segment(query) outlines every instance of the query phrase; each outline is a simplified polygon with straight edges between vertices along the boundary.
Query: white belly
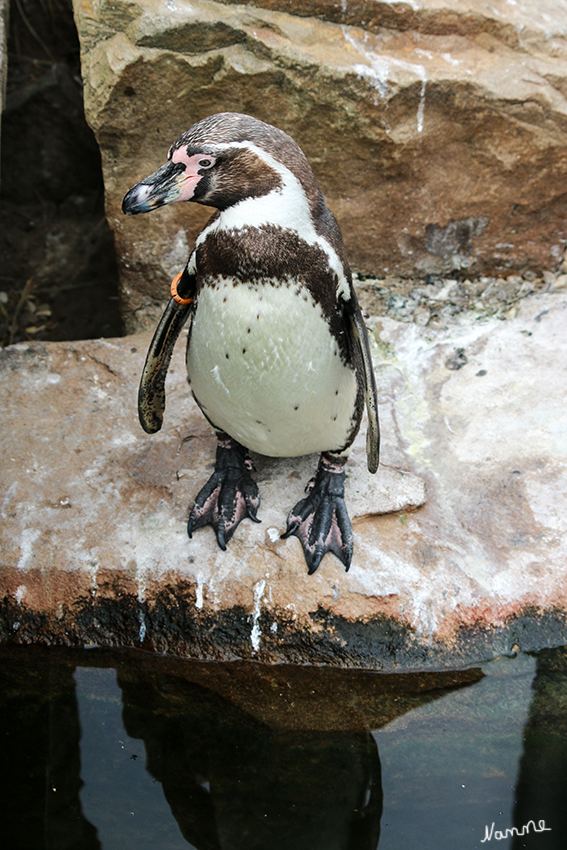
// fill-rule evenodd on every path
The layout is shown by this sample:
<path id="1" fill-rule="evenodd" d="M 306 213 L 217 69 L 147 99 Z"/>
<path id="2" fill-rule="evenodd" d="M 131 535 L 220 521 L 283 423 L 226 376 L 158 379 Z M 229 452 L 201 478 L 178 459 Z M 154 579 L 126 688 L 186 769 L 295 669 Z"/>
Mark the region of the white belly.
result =
<path id="1" fill-rule="evenodd" d="M 253 451 L 270 456 L 288 457 L 342 448 L 351 430 L 357 390 L 356 375 L 341 360 L 338 348 L 319 307 L 308 292 L 295 284 L 275 286 L 238 283 L 235 287 L 231 280 L 222 280 L 215 288 L 207 286 L 200 291 L 187 354 L 187 371 L 194 395 L 213 424 Z"/>

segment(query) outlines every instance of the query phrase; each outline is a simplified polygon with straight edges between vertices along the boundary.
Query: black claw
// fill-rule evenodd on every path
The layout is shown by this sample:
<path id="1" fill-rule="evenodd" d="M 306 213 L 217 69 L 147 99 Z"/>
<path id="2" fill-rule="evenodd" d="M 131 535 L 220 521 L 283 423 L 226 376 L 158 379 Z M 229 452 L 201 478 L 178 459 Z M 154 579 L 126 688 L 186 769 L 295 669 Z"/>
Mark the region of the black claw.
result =
<path id="1" fill-rule="evenodd" d="M 222 525 L 219 525 L 217 529 L 217 533 L 216 533 L 218 545 L 222 551 L 226 551 L 226 546 L 224 528 Z"/>
<path id="2" fill-rule="evenodd" d="M 290 524 L 290 519 L 292 512 L 289 513 L 288 520 L 288 527 L 286 531 L 280 535 L 280 539 L 286 539 L 291 536 L 293 536 L 295 532 L 299 527 L 300 524 L 298 520 Z M 293 509 L 296 510 L 297 506 Z"/>
<path id="3" fill-rule="evenodd" d="M 218 442 L 214 472 L 197 496 L 188 521 L 187 532 L 190 539 L 193 531 L 210 524 L 215 531 L 219 547 L 224 551 L 239 524 L 244 518 L 249 517 L 255 522 L 260 522 L 257 515 L 260 500 L 257 486 L 251 477 L 252 463 L 246 449 L 234 440 L 226 436 Z"/>
<path id="4" fill-rule="evenodd" d="M 353 549 L 353 535 L 350 521 L 344 500 L 344 485 L 345 477 L 343 460 L 322 453 L 316 477 L 310 481 L 306 489 L 307 496 L 294 507 L 288 516 L 287 529 L 282 538 L 296 536 L 301 542 L 310 576 L 316 571 L 327 552 L 333 552 L 344 565 L 347 572 L 351 564 Z"/>

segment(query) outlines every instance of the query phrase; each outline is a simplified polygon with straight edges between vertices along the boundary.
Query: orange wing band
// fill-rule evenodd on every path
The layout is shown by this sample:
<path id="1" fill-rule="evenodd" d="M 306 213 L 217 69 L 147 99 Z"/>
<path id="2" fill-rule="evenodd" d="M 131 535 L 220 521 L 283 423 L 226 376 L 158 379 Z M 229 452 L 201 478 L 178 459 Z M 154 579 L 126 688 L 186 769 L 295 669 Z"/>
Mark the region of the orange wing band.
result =
<path id="1" fill-rule="evenodd" d="M 171 295 L 174 300 L 179 304 L 184 305 L 191 304 L 193 300 L 191 297 L 187 298 L 183 298 L 178 294 L 177 287 L 180 280 L 184 272 L 179 272 L 174 278 L 171 284 Z"/>

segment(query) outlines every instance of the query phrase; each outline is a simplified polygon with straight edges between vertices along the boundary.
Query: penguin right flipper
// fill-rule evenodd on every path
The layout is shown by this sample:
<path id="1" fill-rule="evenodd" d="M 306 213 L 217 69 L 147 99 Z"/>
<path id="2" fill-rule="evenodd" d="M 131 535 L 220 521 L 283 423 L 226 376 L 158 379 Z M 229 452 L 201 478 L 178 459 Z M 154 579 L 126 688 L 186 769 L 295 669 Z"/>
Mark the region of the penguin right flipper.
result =
<path id="1" fill-rule="evenodd" d="M 260 502 L 258 487 L 251 476 L 252 464 L 248 451 L 235 440 L 221 432 L 218 437 L 215 467 L 213 474 L 197 496 L 188 521 L 187 531 L 190 539 L 194 530 L 210 524 L 215 530 L 219 547 L 224 551 L 240 522 L 247 517 L 258 523 L 257 512 Z"/>
<path id="2" fill-rule="evenodd" d="M 190 314 L 196 284 L 195 276 L 186 270 L 174 280 L 176 296 L 171 298 L 161 318 L 149 348 L 139 386 L 138 401 L 138 412 L 140 424 L 146 433 L 153 434 L 161 429 L 165 407 L 165 381 L 175 344 L 184 325 Z"/>
<path id="3" fill-rule="evenodd" d="M 352 341 L 358 352 L 362 366 L 364 382 L 364 389 L 365 401 L 368 419 L 366 439 L 367 467 L 372 474 L 378 470 L 380 441 L 380 432 L 378 414 L 377 389 L 367 330 L 363 319 L 361 310 L 356 298 L 352 298 L 344 304 L 349 320 L 349 330 Z"/>

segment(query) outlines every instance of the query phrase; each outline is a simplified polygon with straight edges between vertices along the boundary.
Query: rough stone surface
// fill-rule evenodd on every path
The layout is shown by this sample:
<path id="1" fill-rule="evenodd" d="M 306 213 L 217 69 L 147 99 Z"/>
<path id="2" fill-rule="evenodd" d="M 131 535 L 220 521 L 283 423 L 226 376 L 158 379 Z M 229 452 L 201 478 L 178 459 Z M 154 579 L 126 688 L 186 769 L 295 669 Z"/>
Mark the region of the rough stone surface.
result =
<path id="1" fill-rule="evenodd" d="M 190 396 L 185 379 L 182 344 L 176 350 L 167 386 L 168 400 L 163 430 L 152 438 L 141 431 L 136 418 L 136 390 L 149 335 L 78 343 L 20 344 L 4 350 L 0 358 L 3 456 L 1 510 L 0 632 L 5 641 L 138 646 L 194 658 L 361 666 L 390 670 L 447 667 L 510 651 L 515 643 L 525 650 L 566 643 L 567 534 L 566 295 L 561 292 L 526 298 L 516 318 L 502 321 L 463 314 L 461 322 L 438 330 L 384 318 L 372 320 L 384 444 L 381 468 L 375 478 L 366 473 L 362 435 L 353 451 L 346 491 L 355 533 L 355 556 L 349 573 L 330 555 L 309 578 L 297 539 L 280 540 L 286 516 L 315 468 L 316 457 L 288 460 L 254 459 L 262 501 L 259 525 L 243 521 L 224 554 L 217 547 L 211 528 L 199 530 L 189 542 L 185 533 L 186 510 L 211 469 L 216 441 Z"/>
<path id="2" fill-rule="evenodd" d="M 565 178 L 567 174 L 567 5 L 564 0 L 522 3 L 433 0 L 405 3 L 260 0 L 254 5 L 204 0 L 163 2 L 156 0 L 75 0 L 75 14 L 81 41 L 86 113 L 102 151 L 109 221 L 115 233 L 121 265 L 123 308 L 130 330 L 142 327 L 166 292 L 170 277 L 179 270 L 210 211 L 187 203 L 134 219 L 122 217 L 119 203 L 128 188 L 163 162 L 170 143 L 192 123 L 215 111 L 243 111 L 281 127 L 296 138 L 304 150 L 343 229 L 347 250 L 354 268 L 379 276 L 459 273 L 470 266 L 477 275 L 557 268 L 567 240 Z"/>

